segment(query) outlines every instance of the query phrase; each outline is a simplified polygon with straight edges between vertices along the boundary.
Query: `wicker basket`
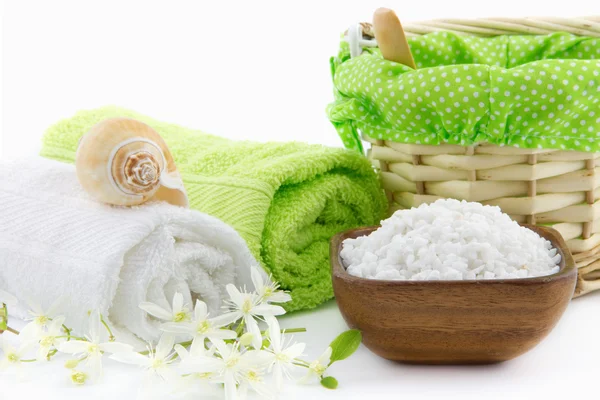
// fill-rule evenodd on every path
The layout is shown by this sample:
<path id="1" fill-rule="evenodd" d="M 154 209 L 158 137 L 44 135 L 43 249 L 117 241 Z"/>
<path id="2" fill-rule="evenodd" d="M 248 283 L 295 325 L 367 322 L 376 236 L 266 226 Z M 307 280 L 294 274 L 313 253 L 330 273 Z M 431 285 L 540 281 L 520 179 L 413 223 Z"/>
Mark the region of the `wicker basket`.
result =
<path id="1" fill-rule="evenodd" d="M 380 171 L 382 183 L 390 202 L 392 211 L 431 202 L 439 198 L 448 197 L 496 205 L 518 222 L 538 224 L 550 224 L 562 234 L 573 254 L 579 269 L 579 276 L 575 297 L 600 288 L 600 153 L 591 153 L 550 149 L 531 149 L 483 144 L 464 146 L 453 144 L 427 145 L 403 143 L 373 138 L 361 133 L 362 139 L 371 145 L 368 156 Z M 437 31 L 450 31 L 460 35 L 491 36 L 513 34 L 546 34 L 558 31 L 587 36 L 600 37 L 600 17 L 574 19 L 545 18 L 462 20 L 444 20 L 404 25 L 407 35 L 420 35 Z M 356 57 L 357 45 L 361 48 L 376 46 L 370 24 L 362 23 L 351 28 L 345 37 L 358 34 L 358 40 L 350 44 L 350 50 Z"/>

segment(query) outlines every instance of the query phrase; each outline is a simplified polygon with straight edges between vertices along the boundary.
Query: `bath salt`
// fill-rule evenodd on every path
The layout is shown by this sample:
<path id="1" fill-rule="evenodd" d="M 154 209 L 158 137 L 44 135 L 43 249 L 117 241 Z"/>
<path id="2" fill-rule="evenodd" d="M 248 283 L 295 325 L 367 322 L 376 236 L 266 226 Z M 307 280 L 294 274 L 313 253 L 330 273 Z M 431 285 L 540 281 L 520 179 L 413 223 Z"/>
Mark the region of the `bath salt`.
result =
<path id="1" fill-rule="evenodd" d="M 344 240 L 340 256 L 350 275 L 371 279 L 392 280 L 467 280 L 490 279 L 513 279 L 543 276 L 558 273 L 561 256 L 549 241 L 512 220 L 497 207 L 450 199 L 442 199 L 428 205 L 424 204 L 416 208 L 398 211 L 382 222 L 381 227 L 367 236 Z"/>

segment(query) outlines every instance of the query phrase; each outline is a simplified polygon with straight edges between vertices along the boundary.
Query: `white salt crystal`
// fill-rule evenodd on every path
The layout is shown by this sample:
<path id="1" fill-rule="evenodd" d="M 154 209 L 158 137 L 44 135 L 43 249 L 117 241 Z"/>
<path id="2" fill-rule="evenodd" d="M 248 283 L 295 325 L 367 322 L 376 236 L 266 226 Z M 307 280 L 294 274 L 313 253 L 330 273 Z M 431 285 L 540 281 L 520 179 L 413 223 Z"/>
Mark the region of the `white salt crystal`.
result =
<path id="1" fill-rule="evenodd" d="M 487 279 L 514 279 L 549 275 L 558 272 L 561 257 L 549 242 L 534 232 L 518 225 L 498 208 L 464 201 L 442 199 L 434 203 L 396 212 L 393 216 L 382 222 L 382 226 L 368 236 L 345 240 L 340 254 L 349 274 L 364 278 L 390 280 L 464 280 Z"/>
<path id="2" fill-rule="evenodd" d="M 495 278 L 496 275 L 493 272 L 485 271 L 483 277 L 485 279 L 491 279 Z"/>

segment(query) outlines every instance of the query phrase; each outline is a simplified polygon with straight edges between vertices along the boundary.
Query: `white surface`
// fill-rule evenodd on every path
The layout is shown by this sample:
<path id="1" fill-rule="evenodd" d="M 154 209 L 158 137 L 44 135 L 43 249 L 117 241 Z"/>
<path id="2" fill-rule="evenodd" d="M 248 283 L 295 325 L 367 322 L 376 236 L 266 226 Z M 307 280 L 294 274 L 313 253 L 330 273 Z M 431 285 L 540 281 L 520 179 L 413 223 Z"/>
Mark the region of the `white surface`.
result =
<path id="1" fill-rule="evenodd" d="M 596 339 L 600 329 L 599 316 L 600 292 L 573 301 L 557 326 L 541 344 L 528 353 L 512 361 L 488 366 L 419 366 L 398 364 L 379 358 L 362 346 L 351 358 L 333 365 L 329 372 L 338 379 L 340 386 L 334 392 L 317 385 L 301 386 L 290 382 L 280 398 L 289 400 L 318 399 L 437 399 L 525 399 L 582 398 L 595 386 L 600 370 L 600 353 Z M 16 382 L 0 377 L 0 399 L 31 399 L 35 398 L 69 400 L 123 400 L 135 399 L 141 374 L 137 368 L 106 360 L 104 382 L 92 387 L 73 387 L 68 380 L 67 370 L 62 367 L 65 357 L 48 364 L 32 365 L 28 382 Z M 331 340 L 347 328 L 333 300 L 316 311 L 299 313 L 282 318 L 282 327 L 307 327 L 308 333 L 294 335 L 298 339 L 307 343 L 307 354 L 311 357 L 318 357 Z M 595 394 L 586 398 L 595 399 Z"/>
<path id="2" fill-rule="evenodd" d="M 416 1 L 409 3 L 367 1 L 239 1 L 61 1 L 6 0 L 3 4 L 2 81 L 2 133 L 0 137 L 0 153 L 4 159 L 38 153 L 40 137 L 47 126 L 79 109 L 111 104 L 129 107 L 152 116 L 232 138 L 262 140 L 301 140 L 338 146 L 340 142 L 325 116 L 325 105 L 332 100 L 328 58 L 336 53 L 339 34 L 353 22 L 369 19 L 376 6 L 396 6 L 403 21 L 448 17 L 548 15 L 567 16 L 600 15 L 600 4 L 582 0 L 565 2 L 529 1 Z M 286 394 L 289 399 L 454 398 L 528 399 L 583 396 L 595 386 L 600 368 L 600 349 L 596 339 L 600 333 L 600 293 L 574 300 L 556 329 L 539 347 L 512 362 L 486 367 L 427 367 L 399 365 L 380 359 L 362 347 L 353 358 L 333 366 L 331 373 L 341 382 L 338 391 L 328 391 L 319 386 L 307 387 L 290 386 Z M 61 362 L 35 366 L 29 383 L 20 383 L 0 376 L 0 399 L 132 399 L 139 374 L 133 368 L 107 363 L 105 382 L 93 388 L 74 388 L 69 385 Z M 318 310 L 286 317 L 287 326 L 306 326 L 310 331 L 300 337 L 308 343 L 308 354 L 315 357 L 345 326 L 334 303 L 330 303 Z"/>

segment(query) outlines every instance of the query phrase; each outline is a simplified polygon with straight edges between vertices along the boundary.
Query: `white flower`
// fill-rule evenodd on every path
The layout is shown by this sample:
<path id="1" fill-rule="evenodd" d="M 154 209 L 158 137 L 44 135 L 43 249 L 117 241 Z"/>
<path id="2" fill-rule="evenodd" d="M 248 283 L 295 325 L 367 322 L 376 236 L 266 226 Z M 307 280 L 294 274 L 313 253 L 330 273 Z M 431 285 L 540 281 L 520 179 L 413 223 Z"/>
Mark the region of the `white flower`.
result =
<path id="1" fill-rule="evenodd" d="M 180 391 L 191 392 L 203 397 L 220 397 L 221 392 L 215 387 L 215 383 L 216 374 L 212 372 L 196 372 L 182 376 Z M 194 341 L 190 347 L 189 351 L 179 344 L 176 344 L 174 347 L 181 361 L 179 368 L 184 369 L 188 364 L 193 363 L 196 359 L 205 357 L 208 358 L 213 357 L 216 347 L 212 347 L 208 350 L 204 347 L 204 343 L 199 341 Z"/>
<path id="2" fill-rule="evenodd" d="M 31 318 L 27 319 L 32 321 L 24 327 L 21 331 L 26 337 L 32 337 L 39 336 L 42 328 L 47 327 L 50 322 L 59 315 L 58 313 L 66 301 L 65 297 L 61 296 L 56 300 L 45 310 L 40 304 L 30 299 L 26 300 L 30 309 L 29 312 Z"/>
<path id="3" fill-rule="evenodd" d="M 39 343 L 36 360 L 41 361 L 47 360 L 47 357 L 52 347 L 56 347 L 59 340 L 58 336 L 62 336 L 62 326 L 65 320 L 65 317 L 57 317 L 51 321 L 51 322 L 48 326 L 46 331 L 41 330 L 36 332 L 40 334 L 36 337 L 27 337 L 27 334 L 24 334 L 25 340 L 31 340 Z"/>
<path id="4" fill-rule="evenodd" d="M 285 310 L 280 306 L 263 303 L 257 294 L 241 292 L 232 284 L 228 284 L 226 287 L 231 300 L 227 302 L 233 311 L 224 315 L 223 318 L 229 318 L 236 320 L 243 318 L 245 324 L 248 332 L 252 334 L 253 340 L 253 347 L 259 350 L 262 346 L 262 336 L 258 324 L 255 319 L 257 317 L 263 317 L 280 315 L 285 314 Z"/>
<path id="5" fill-rule="evenodd" d="M 212 369 L 206 370 L 202 369 L 201 372 L 195 372 L 197 368 L 198 363 L 208 360 L 211 366 L 217 347 L 213 345 L 207 349 L 204 343 L 199 341 L 196 341 L 191 344 L 189 351 L 179 344 L 175 344 L 175 350 L 181 360 L 179 365 L 183 371 L 194 371 L 188 375 L 198 380 L 213 381 L 217 376 Z M 220 339 L 218 343 L 223 343 Z"/>
<path id="6" fill-rule="evenodd" d="M 3 353 L 2 358 L 0 358 L 0 371 L 5 369 L 9 367 L 18 367 L 21 365 L 23 358 L 27 352 L 31 349 L 32 345 L 31 341 L 22 341 L 18 349 L 13 346 L 5 341 L 1 335 L 0 337 L 0 349 Z"/>
<path id="7" fill-rule="evenodd" d="M 88 381 L 95 382 L 98 378 L 97 373 L 93 372 L 90 367 L 94 365 L 80 362 L 83 360 L 75 359 L 71 360 L 67 360 L 65 364 L 65 368 L 69 369 L 68 373 L 71 381 L 74 385 L 79 386 L 85 385 Z"/>
<path id="8" fill-rule="evenodd" d="M 207 350 L 203 343 L 196 341 L 191 344 L 189 351 L 184 347 L 180 344 L 175 344 L 174 348 L 182 362 L 184 362 L 195 357 L 212 357 L 216 349 L 214 346 Z"/>
<path id="9" fill-rule="evenodd" d="M 274 393 L 264 381 L 264 374 L 263 370 L 250 368 L 241 372 L 238 378 L 240 382 L 238 390 L 238 395 L 240 399 L 245 399 L 248 388 L 252 389 L 259 395 L 261 399 L 270 399 L 274 398 Z"/>
<path id="10" fill-rule="evenodd" d="M 269 338 L 271 345 L 269 351 L 271 355 L 271 360 L 274 380 L 277 390 L 281 390 L 284 376 L 291 379 L 290 369 L 293 368 L 293 363 L 294 359 L 301 356 L 305 348 L 305 343 L 296 343 L 292 344 L 290 340 L 286 347 L 285 343 L 284 336 L 281 332 L 279 323 L 275 317 L 268 317 L 267 322 L 269 325 Z"/>
<path id="11" fill-rule="evenodd" d="M 72 340 L 64 342 L 59 345 L 58 350 L 61 352 L 76 355 L 81 361 L 85 360 L 85 365 L 89 368 L 92 380 L 99 378 L 102 374 L 102 355 L 105 353 L 115 353 L 128 352 L 133 350 L 132 346 L 126 344 L 115 342 L 111 342 L 103 340 L 106 335 L 105 331 L 102 329 L 100 313 L 96 310 L 90 314 L 89 321 L 89 334 L 85 336 L 87 340 Z"/>
<path id="12" fill-rule="evenodd" d="M 5 303 L 7 307 L 14 307 L 18 302 L 16 297 L 9 293 L 2 290 L 0 290 L 0 306 Z"/>
<path id="13" fill-rule="evenodd" d="M 172 309 L 165 309 L 151 302 L 143 302 L 138 306 L 149 314 L 161 320 L 176 323 L 182 323 L 191 319 L 190 310 L 184 303 L 183 295 L 178 292 L 173 296 Z"/>
<path id="14" fill-rule="evenodd" d="M 194 342 L 199 342 L 204 343 L 205 337 L 211 340 L 220 339 L 235 339 L 237 336 L 236 332 L 225 329 L 218 329 L 232 323 L 236 320 L 232 314 L 210 318 L 207 309 L 207 305 L 203 302 L 197 299 L 194 314 L 194 321 L 181 323 L 166 323 L 161 326 L 161 329 L 166 332 L 189 335 L 193 338 Z"/>
<path id="15" fill-rule="evenodd" d="M 31 319 L 39 325 L 42 326 L 46 326 L 53 318 L 57 317 L 60 309 L 64 304 L 66 299 L 61 296 L 56 300 L 46 309 L 42 308 L 40 304 L 32 300 L 28 300 L 28 305 L 30 309 L 29 313 L 32 317 Z"/>
<path id="16" fill-rule="evenodd" d="M 169 334 L 163 334 L 158 343 L 154 351 L 150 345 L 147 356 L 143 355 L 132 350 L 125 352 L 116 353 L 110 356 L 110 358 L 119 362 L 141 366 L 147 371 L 146 376 L 147 382 L 152 382 L 154 377 L 158 377 L 165 381 L 170 382 L 178 381 L 179 376 L 173 371 L 172 364 L 174 357 L 173 347 L 174 345 L 174 337 Z"/>
<path id="17" fill-rule="evenodd" d="M 309 365 L 308 372 L 305 377 L 300 380 L 301 383 L 306 383 L 310 381 L 314 377 L 321 378 L 324 373 L 328 367 L 330 362 L 330 358 L 332 353 L 332 348 L 328 347 L 322 355 L 318 359 L 314 361 Z"/>
<path id="18" fill-rule="evenodd" d="M 255 290 L 258 295 L 260 300 L 267 302 L 279 303 L 283 303 L 288 302 L 292 300 L 291 296 L 287 293 L 283 291 L 279 290 L 279 284 L 268 277 L 266 284 L 263 279 L 263 274 L 259 271 L 257 267 L 252 267 L 251 272 L 251 278 L 253 283 L 255 287 Z"/>
<path id="19" fill-rule="evenodd" d="M 211 357 L 203 356 L 191 358 L 182 366 L 185 371 L 203 374 L 213 374 L 215 382 L 224 383 L 225 395 L 226 400 L 233 400 L 238 398 L 238 394 L 237 387 L 247 384 L 254 388 L 262 389 L 261 381 L 262 371 L 268 364 L 268 359 L 264 351 L 255 350 L 251 351 L 241 352 L 239 347 L 239 343 L 227 344 L 221 340 L 215 340 L 214 344 L 217 349 L 219 357 Z M 265 388 L 265 393 L 269 392 Z"/>

